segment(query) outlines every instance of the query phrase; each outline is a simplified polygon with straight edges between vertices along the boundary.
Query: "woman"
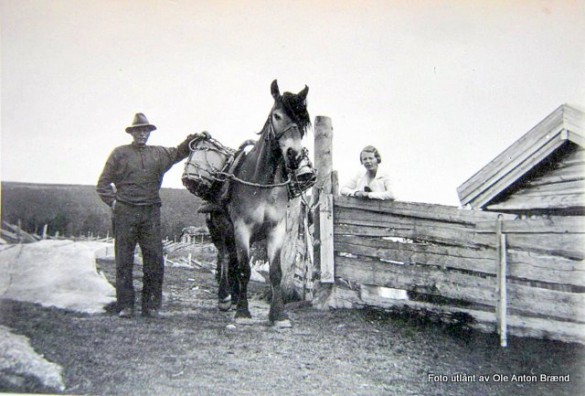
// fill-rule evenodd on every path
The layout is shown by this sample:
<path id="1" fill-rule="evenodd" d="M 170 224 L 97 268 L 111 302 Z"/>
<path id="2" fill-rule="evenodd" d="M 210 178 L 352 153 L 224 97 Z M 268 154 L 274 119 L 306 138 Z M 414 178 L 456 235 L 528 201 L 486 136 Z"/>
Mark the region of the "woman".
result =
<path id="1" fill-rule="evenodd" d="M 347 196 L 385 200 L 394 200 L 394 195 L 392 191 L 389 174 L 383 170 L 379 169 L 379 165 L 381 162 L 381 157 L 377 149 L 372 146 L 367 146 L 360 152 L 360 163 L 365 167 L 365 172 L 362 171 L 353 178 L 341 188 L 341 194 Z"/>

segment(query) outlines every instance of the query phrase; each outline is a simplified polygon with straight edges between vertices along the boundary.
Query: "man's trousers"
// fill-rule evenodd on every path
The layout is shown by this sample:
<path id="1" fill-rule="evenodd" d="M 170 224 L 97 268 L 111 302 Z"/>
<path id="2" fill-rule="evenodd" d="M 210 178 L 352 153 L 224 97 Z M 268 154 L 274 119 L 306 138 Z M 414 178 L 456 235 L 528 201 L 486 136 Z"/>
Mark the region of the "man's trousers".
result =
<path id="1" fill-rule="evenodd" d="M 162 301 L 162 289 L 164 270 L 160 221 L 160 205 L 130 205 L 118 201 L 115 206 L 113 217 L 113 224 L 115 240 L 116 281 L 117 310 L 128 308 L 134 309 L 135 299 L 135 293 L 133 283 L 133 274 L 134 256 L 136 245 L 140 246 L 142 252 L 143 266 L 142 310 L 160 309 Z"/>

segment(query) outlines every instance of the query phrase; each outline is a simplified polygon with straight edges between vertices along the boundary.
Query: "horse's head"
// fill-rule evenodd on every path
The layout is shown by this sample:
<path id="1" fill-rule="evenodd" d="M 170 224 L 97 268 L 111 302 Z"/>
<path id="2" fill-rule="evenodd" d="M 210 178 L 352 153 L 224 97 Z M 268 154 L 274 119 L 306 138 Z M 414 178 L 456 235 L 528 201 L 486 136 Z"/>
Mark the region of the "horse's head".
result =
<path id="1" fill-rule="evenodd" d="M 303 137 L 310 125 L 310 119 L 307 109 L 306 97 L 309 89 L 307 86 L 297 94 L 286 92 L 281 95 L 276 79 L 271 84 L 271 92 L 275 102 L 269 116 L 269 121 L 271 129 L 271 134 L 278 144 L 286 165 L 288 169 L 294 170 L 298 169 L 299 165 L 305 154 L 301 141 Z"/>

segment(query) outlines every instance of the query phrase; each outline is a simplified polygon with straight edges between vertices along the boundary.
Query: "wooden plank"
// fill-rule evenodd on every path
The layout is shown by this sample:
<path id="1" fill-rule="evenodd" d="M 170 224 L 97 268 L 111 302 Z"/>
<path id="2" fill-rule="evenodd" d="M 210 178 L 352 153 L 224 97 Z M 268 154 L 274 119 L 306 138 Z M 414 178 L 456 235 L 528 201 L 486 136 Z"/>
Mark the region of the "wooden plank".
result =
<path id="1" fill-rule="evenodd" d="M 337 256 L 336 261 L 336 276 L 363 284 L 382 286 L 400 289 L 495 307 L 496 300 L 495 293 L 495 277 L 483 277 L 425 266 L 411 265 L 398 265 L 360 257 L 349 257 Z M 565 292 L 509 283 L 508 288 L 508 303 L 509 309 L 536 315 L 542 315 L 558 319 L 585 322 L 585 314 L 582 309 L 585 305 L 585 294 Z"/>
<path id="2" fill-rule="evenodd" d="M 572 144 L 566 146 L 569 150 L 557 158 L 548 171 L 541 174 L 536 178 L 526 182 L 523 188 L 513 194 L 515 198 L 537 195 L 542 196 L 561 194 L 585 193 L 585 161 L 583 158 L 583 149 L 575 151 L 576 146 Z M 585 206 L 585 201 L 582 202 Z"/>
<path id="3" fill-rule="evenodd" d="M 353 225 L 345 224 L 340 224 L 334 223 L 334 234 L 336 239 L 338 235 L 352 235 L 370 237 L 401 237 L 403 230 L 390 227 L 377 227 L 357 224 Z"/>
<path id="4" fill-rule="evenodd" d="M 583 208 L 583 203 L 585 200 L 585 195 L 581 194 L 570 194 L 568 195 L 557 195 L 549 196 L 545 201 L 539 196 L 518 198 L 513 196 L 509 199 L 501 203 L 489 205 L 485 208 L 489 210 L 500 211 L 524 211 L 540 209 L 541 210 L 553 210 L 577 208 Z"/>
<path id="5" fill-rule="evenodd" d="M 557 319 L 585 323 L 585 294 L 552 290 L 517 284 L 510 282 L 508 285 L 508 306 L 510 310 L 516 310 L 516 313 L 522 312 L 532 314 L 532 316 L 539 315 Z"/>
<path id="6" fill-rule="evenodd" d="M 494 238 L 487 235 L 480 235 L 475 233 L 471 228 L 452 223 L 443 223 L 435 221 L 426 221 L 422 219 L 406 218 L 398 216 L 382 216 L 378 214 L 352 209 L 338 208 L 335 214 L 335 233 L 348 228 L 340 228 L 339 224 L 365 226 L 388 230 L 388 237 L 394 236 L 427 241 L 436 243 L 476 247 L 488 246 L 495 247 L 495 242 Z"/>
<path id="7" fill-rule="evenodd" d="M 515 198 L 520 199 L 534 197 L 539 197 L 543 199 L 547 199 L 552 196 L 569 195 L 585 195 L 585 182 L 580 181 L 574 183 L 580 183 L 581 185 L 568 186 L 568 184 L 574 182 L 561 183 L 557 183 L 553 185 L 548 185 L 537 188 L 528 188 L 522 189 L 513 195 Z M 585 201 L 584 203 L 580 206 L 585 206 Z"/>
<path id="8" fill-rule="evenodd" d="M 525 187 L 514 194 L 522 196 L 527 195 L 542 195 L 561 194 L 568 194 L 581 193 L 585 192 L 585 178 L 580 180 L 565 181 L 556 183 L 548 184 L 543 184 L 536 186 L 530 184 Z"/>
<path id="9" fill-rule="evenodd" d="M 494 276 L 496 275 L 496 269 L 493 249 L 474 249 L 459 247 L 397 242 L 389 240 L 366 238 L 357 236 L 339 235 L 335 237 L 335 252 L 346 252 L 356 255 L 403 263 L 411 265 L 415 264 L 433 266 L 485 273 Z"/>
<path id="10" fill-rule="evenodd" d="M 18 234 L 15 233 L 4 229 L 3 228 L 0 232 L 0 237 L 1 237 L 11 243 L 18 243 L 22 240 L 21 239 Z"/>
<path id="11" fill-rule="evenodd" d="M 455 223 L 447 221 L 438 221 L 422 217 L 424 215 L 424 211 L 420 217 L 407 217 L 393 214 L 376 212 L 347 207 L 335 206 L 335 223 L 356 224 L 356 223 L 377 226 L 384 226 L 387 224 L 395 224 L 399 226 L 405 225 L 409 227 L 417 226 L 418 227 L 442 227 L 462 231 L 475 229 L 474 225 Z"/>
<path id="12" fill-rule="evenodd" d="M 526 251 L 549 255 L 555 255 L 575 260 L 583 260 L 585 257 L 584 245 L 585 247 L 585 234 L 557 234 L 553 237 L 545 234 L 508 234 L 508 243 L 509 249 L 525 250 Z"/>
<path id="13" fill-rule="evenodd" d="M 28 243 L 32 243 L 41 240 L 41 237 L 37 235 L 29 233 L 23 230 L 20 226 L 11 224 L 5 221 L 1 221 L 3 225 L 11 230 L 16 236 L 16 240 L 19 242 Z M 6 229 L 1 232 L 10 237 L 12 237 Z"/>
<path id="14" fill-rule="evenodd" d="M 547 184 L 551 184 L 579 180 L 583 180 L 583 176 L 585 173 L 584 167 L 575 167 L 570 169 L 566 168 L 556 170 L 544 175 L 540 178 L 531 181 L 528 185 L 533 186 L 537 186 Z"/>
<path id="15" fill-rule="evenodd" d="M 545 184 L 555 183 L 567 181 L 580 180 L 584 180 L 585 174 L 585 161 L 577 160 L 573 158 L 564 158 L 563 161 L 556 164 L 556 168 L 534 179 L 529 181 L 528 185 L 535 186 Z"/>
<path id="16" fill-rule="evenodd" d="M 497 218 L 497 214 L 488 212 L 462 209 L 452 206 L 394 201 L 368 200 L 360 199 L 352 197 L 336 196 L 334 200 L 336 211 L 340 208 L 354 209 L 361 211 L 373 212 L 379 214 L 389 214 L 406 217 L 419 218 L 429 220 L 467 225 L 473 225 L 478 221 L 485 221 Z M 511 218 L 509 214 L 505 218 Z"/>
<path id="17" fill-rule="evenodd" d="M 509 278 L 543 282 L 553 285 L 568 285 L 580 287 L 585 287 L 585 261 L 578 261 L 556 256 L 548 256 L 535 254 L 528 252 L 508 249 L 508 264 Z"/>
<path id="18" fill-rule="evenodd" d="M 336 276 L 363 284 L 374 285 L 407 290 L 432 295 L 486 305 L 495 306 L 495 298 L 494 293 L 495 277 L 482 277 L 425 266 L 409 265 L 398 265 L 365 258 L 357 258 L 338 256 L 336 260 Z"/>
<path id="19" fill-rule="evenodd" d="M 495 247 L 495 240 L 486 235 L 482 235 L 474 233 L 462 233 L 459 235 L 453 232 L 446 232 L 445 230 L 428 227 L 421 230 L 413 228 L 407 229 L 380 227 L 358 224 L 335 224 L 334 231 L 335 235 L 351 235 L 381 237 L 395 237 L 406 238 L 423 242 L 463 247 L 476 248 Z"/>
<path id="20" fill-rule="evenodd" d="M 496 329 L 496 319 L 493 311 L 487 311 L 435 304 L 426 302 L 403 300 L 397 300 L 371 296 L 361 297 L 358 291 L 335 287 L 329 307 L 334 308 L 360 308 L 366 306 L 372 306 L 385 309 L 400 310 L 406 308 L 431 312 L 440 315 L 444 313 L 454 314 L 461 313 L 469 315 L 474 319 L 468 326 L 475 330 L 493 334 Z M 560 321 L 547 318 L 541 318 L 522 316 L 511 314 L 507 316 L 508 334 L 514 336 L 556 340 L 568 342 L 585 344 L 585 324 L 566 321 Z"/>
<path id="21" fill-rule="evenodd" d="M 502 232 L 507 233 L 521 233 L 528 234 L 539 233 L 548 234 L 585 233 L 585 216 L 551 216 L 549 217 L 527 218 L 510 220 L 504 221 L 502 225 Z M 494 233 L 496 229 L 496 222 L 477 222 L 476 232 L 481 233 Z"/>
<path id="22" fill-rule="evenodd" d="M 350 235 L 336 235 L 335 240 L 335 252 L 338 254 L 343 252 L 355 255 L 402 263 L 435 266 L 482 273 L 493 276 L 497 274 L 493 249 L 477 249 L 408 243 Z M 562 257 L 539 255 L 528 252 L 516 250 L 508 250 L 508 274 L 510 278 L 541 282 L 554 285 L 585 286 L 585 262 L 568 259 Z"/>
<path id="23" fill-rule="evenodd" d="M 507 331 L 509 335 L 559 340 L 565 342 L 572 342 L 585 344 L 585 324 L 570 322 L 553 320 L 549 318 L 538 318 L 522 316 L 512 314 L 507 316 Z M 400 309 L 404 307 L 420 310 L 424 310 L 440 314 L 444 312 L 451 313 L 463 313 L 471 316 L 475 320 L 468 326 L 479 331 L 491 333 L 495 331 L 496 325 L 495 316 L 492 312 L 433 304 L 429 303 L 413 301 L 406 301 L 386 299 L 369 299 L 365 301 L 360 301 L 356 298 L 355 306 L 364 305 L 375 306 L 387 309 Z M 338 293 L 347 301 L 351 301 L 350 292 Z"/>
<path id="24" fill-rule="evenodd" d="M 508 334 L 521 337 L 530 337 L 544 339 L 552 339 L 560 341 L 585 344 L 585 324 L 553 320 L 549 318 L 533 318 L 524 316 L 512 315 L 508 315 Z"/>

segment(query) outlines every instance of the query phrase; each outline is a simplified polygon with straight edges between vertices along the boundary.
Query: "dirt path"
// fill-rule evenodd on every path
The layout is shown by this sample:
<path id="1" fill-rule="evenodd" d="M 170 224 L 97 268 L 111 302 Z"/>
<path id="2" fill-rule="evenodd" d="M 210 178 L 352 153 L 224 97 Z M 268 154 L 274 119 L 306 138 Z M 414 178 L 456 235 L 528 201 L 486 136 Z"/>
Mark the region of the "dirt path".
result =
<path id="1" fill-rule="evenodd" d="M 216 309 L 214 277 L 209 271 L 202 269 L 167 268 L 165 282 L 165 316 L 160 319 L 122 319 L 108 315 L 85 315 L 40 307 L 32 304 L 0 301 L 0 323 L 11 328 L 14 333 L 28 336 L 36 351 L 63 367 L 67 394 L 115 395 L 274 394 L 317 395 L 324 394 L 347 395 L 509 395 L 579 395 L 585 384 L 584 362 L 585 350 L 582 346 L 527 339 L 512 338 L 505 349 L 499 347 L 497 337 L 448 327 L 423 320 L 369 310 L 355 311 L 317 311 L 307 306 L 290 312 L 294 325 L 292 329 L 276 330 L 267 325 L 267 304 L 259 299 L 265 285 L 255 284 L 251 291 L 256 295 L 251 308 L 255 321 L 249 325 L 239 325 L 231 330 L 233 312 L 221 313 Z M 557 383 L 540 381 L 541 374 L 569 375 L 570 383 Z M 22 389 L 4 389 L 4 391 L 43 392 L 30 384 Z M 102 263 L 100 267 L 112 281 L 112 264 Z M 490 382 L 479 382 L 482 374 Z M 530 381 L 535 374 L 539 380 Z"/>

